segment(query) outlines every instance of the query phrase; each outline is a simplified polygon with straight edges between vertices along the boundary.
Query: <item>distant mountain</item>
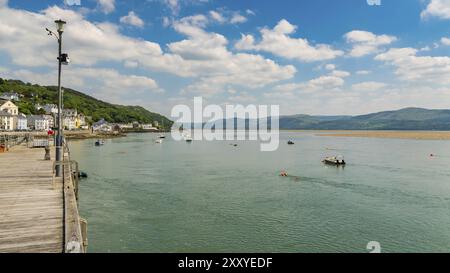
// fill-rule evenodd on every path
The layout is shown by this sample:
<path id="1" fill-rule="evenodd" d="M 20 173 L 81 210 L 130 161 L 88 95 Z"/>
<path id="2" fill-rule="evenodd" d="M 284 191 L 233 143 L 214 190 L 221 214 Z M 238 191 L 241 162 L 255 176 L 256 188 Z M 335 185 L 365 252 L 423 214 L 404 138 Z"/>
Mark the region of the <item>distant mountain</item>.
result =
<path id="1" fill-rule="evenodd" d="M 126 106 L 108 103 L 97 99 L 75 90 L 64 88 L 64 107 L 68 108 L 76 109 L 81 113 L 92 118 L 91 122 L 95 122 L 101 119 L 104 119 L 109 122 L 118 123 L 128 123 L 132 122 L 147 123 L 153 123 L 158 122 L 160 126 L 167 130 L 172 126 L 173 122 L 167 118 L 160 114 L 151 112 L 140 106 Z M 27 115 L 34 114 L 39 114 L 39 112 L 35 107 L 36 104 L 44 105 L 45 104 L 54 104 L 57 100 L 57 87 L 53 86 L 40 86 L 35 84 L 25 83 L 19 80 L 6 80 L 0 78 L 0 94 L 7 92 L 17 92 L 21 97 L 20 101 L 15 102 L 19 108 L 19 111 Z"/>
<path id="2" fill-rule="evenodd" d="M 304 115 L 286 116 L 280 117 L 280 129 L 302 130 L 450 130 L 450 110 L 431 110 L 419 108 L 406 108 L 395 111 L 389 111 L 357 116 L 312 116 Z"/>
<path id="3" fill-rule="evenodd" d="M 319 116 L 303 115 L 281 116 L 279 120 L 279 128 L 283 130 L 433 130 L 450 131 L 450 110 L 431 110 L 419 108 L 406 108 L 395 111 L 388 111 L 364 115 L 354 116 Z M 216 129 L 223 129 L 225 125 L 233 127 L 234 122 L 238 123 L 238 119 L 228 119 L 216 123 Z M 248 128 L 250 123 L 248 119 L 244 120 L 240 119 L 239 124 L 234 126 L 235 129 L 243 129 Z M 206 124 L 185 124 L 184 128 L 200 128 Z"/>

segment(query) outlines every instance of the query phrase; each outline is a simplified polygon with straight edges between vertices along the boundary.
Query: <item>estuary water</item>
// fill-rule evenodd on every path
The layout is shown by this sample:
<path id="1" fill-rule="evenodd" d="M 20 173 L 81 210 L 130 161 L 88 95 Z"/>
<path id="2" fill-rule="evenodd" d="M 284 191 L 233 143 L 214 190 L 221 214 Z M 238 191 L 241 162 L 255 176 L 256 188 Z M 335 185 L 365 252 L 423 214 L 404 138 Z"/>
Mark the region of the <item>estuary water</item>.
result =
<path id="1" fill-rule="evenodd" d="M 88 173 L 89 178 L 80 182 L 80 214 L 88 220 L 89 252 L 341 252 L 368 252 L 366 246 L 371 241 L 380 242 L 382 252 L 450 252 L 450 141 L 437 141 L 316 136 L 315 132 L 281 132 L 280 148 L 275 152 L 260 152 L 259 142 L 218 142 L 196 141 L 190 143 L 173 141 L 170 136 L 161 144 L 155 144 L 158 134 L 131 134 L 125 138 L 106 140 L 106 146 L 94 147 L 94 140 L 74 141 L 69 142 L 73 159 L 79 162 L 81 170 Z M 324 156 L 344 155 L 348 164 L 344 169 L 321 164 Z M 285 170 L 294 177 L 279 177 L 280 170 Z M 287 140 L 293 140 L 296 144 L 288 147 Z M 236 148 L 230 143 L 238 143 Z"/>

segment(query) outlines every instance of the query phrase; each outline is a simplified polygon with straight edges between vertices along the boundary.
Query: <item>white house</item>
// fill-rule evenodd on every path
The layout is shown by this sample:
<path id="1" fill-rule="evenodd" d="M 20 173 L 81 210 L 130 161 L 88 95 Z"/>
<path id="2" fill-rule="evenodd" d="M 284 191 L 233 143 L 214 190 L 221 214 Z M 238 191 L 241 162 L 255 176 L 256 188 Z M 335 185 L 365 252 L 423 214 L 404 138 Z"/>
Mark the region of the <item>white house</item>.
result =
<path id="1" fill-rule="evenodd" d="M 108 132 L 112 132 L 113 128 L 114 127 L 103 119 L 101 119 L 101 120 L 95 123 L 94 123 L 92 127 L 93 131 Z"/>
<path id="2" fill-rule="evenodd" d="M 127 123 L 129 124 L 118 124 L 121 130 L 132 129 L 133 129 L 133 124 L 131 123 Z"/>
<path id="3" fill-rule="evenodd" d="M 55 124 L 55 119 L 53 115 L 43 115 L 43 119 L 44 117 L 47 121 L 48 119 L 48 125 L 50 129 L 56 127 L 54 126 Z"/>
<path id="4" fill-rule="evenodd" d="M 0 99 L 9 100 L 19 101 L 20 99 L 20 95 L 18 93 L 10 92 L 6 92 L 8 93 L 4 93 L 0 95 Z"/>
<path id="5" fill-rule="evenodd" d="M 150 124 L 143 124 L 142 127 L 143 130 L 159 130 L 156 128 L 152 126 L 154 125 Z"/>
<path id="6" fill-rule="evenodd" d="M 0 112 L 6 112 L 12 115 L 18 115 L 19 113 L 18 108 L 14 103 L 9 100 L 4 100 L 0 99 Z"/>
<path id="7" fill-rule="evenodd" d="M 74 130 L 78 128 L 79 126 L 78 117 L 78 113 L 76 109 L 63 109 L 63 127 L 67 129 L 68 130 Z"/>
<path id="8" fill-rule="evenodd" d="M 74 119 L 70 117 L 64 117 L 63 122 L 63 127 L 67 130 L 75 130 L 77 128 L 76 123 L 76 119 Z"/>
<path id="9" fill-rule="evenodd" d="M 17 124 L 16 129 L 19 130 L 28 130 L 28 122 L 27 117 L 23 114 L 19 114 L 17 118 Z"/>
<path id="10" fill-rule="evenodd" d="M 48 131 L 50 128 L 50 124 L 48 116 L 44 115 L 30 115 L 32 116 L 28 116 L 27 120 L 29 128 L 34 130 L 37 131 Z"/>
<path id="11" fill-rule="evenodd" d="M 12 131 L 15 130 L 15 121 L 17 117 L 17 116 L 11 114 L 5 111 L 0 111 L 0 130 Z"/>
<path id="12" fill-rule="evenodd" d="M 43 109 L 44 110 L 46 114 L 57 114 L 58 112 L 58 106 L 54 104 L 47 104 L 43 106 L 37 106 L 39 107 L 38 110 L 41 109 Z"/>

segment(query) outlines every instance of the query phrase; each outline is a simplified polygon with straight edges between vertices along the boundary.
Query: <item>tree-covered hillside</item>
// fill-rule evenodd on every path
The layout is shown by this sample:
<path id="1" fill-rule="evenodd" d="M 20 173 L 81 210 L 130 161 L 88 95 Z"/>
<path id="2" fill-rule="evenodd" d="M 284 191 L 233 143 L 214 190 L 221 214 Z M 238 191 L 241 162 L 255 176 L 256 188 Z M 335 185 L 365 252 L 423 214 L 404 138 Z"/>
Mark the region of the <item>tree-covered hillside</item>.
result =
<path id="1" fill-rule="evenodd" d="M 109 122 L 118 123 L 128 123 L 132 122 L 147 123 L 153 123 L 156 121 L 166 129 L 170 128 L 173 123 L 169 119 L 159 114 L 151 112 L 140 106 L 127 106 L 112 104 L 99 100 L 75 90 L 64 88 L 64 107 L 68 109 L 75 109 L 87 116 L 91 116 L 94 123 L 102 118 Z M 57 104 L 57 87 L 51 86 L 42 86 L 23 82 L 19 80 L 6 80 L 0 78 L 0 94 L 7 92 L 15 92 L 23 96 L 17 104 L 19 108 L 19 111 L 27 115 L 32 114 L 41 114 L 35 107 L 36 104 Z"/>

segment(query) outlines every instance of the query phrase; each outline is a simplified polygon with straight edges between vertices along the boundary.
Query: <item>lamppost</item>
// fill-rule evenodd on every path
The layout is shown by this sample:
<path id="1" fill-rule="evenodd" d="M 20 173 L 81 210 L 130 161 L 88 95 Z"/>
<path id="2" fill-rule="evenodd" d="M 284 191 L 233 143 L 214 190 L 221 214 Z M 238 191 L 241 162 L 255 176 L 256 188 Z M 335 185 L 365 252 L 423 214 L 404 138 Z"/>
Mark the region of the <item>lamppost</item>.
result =
<path id="1" fill-rule="evenodd" d="M 58 105 L 57 124 L 56 147 L 56 154 L 55 159 L 57 163 L 62 161 L 63 146 L 62 111 L 62 103 L 63 99 L 61 85 L 61 75 L 62 65 L 68 65 L 69 61 L 68 55 L 62 53 L 62 39 L 64 30 L 64 26 L 66 22 L 62 20 L 56 20 L 55 22 L 57 26 L 57 34 L 47 28 L 48 35 L 53 36 L 58 40 L 58 47 L 59 45 L 58 54 Z M 60 164 L 56 164 L 56 177 L 62 177 L 62 167 Z"/>

